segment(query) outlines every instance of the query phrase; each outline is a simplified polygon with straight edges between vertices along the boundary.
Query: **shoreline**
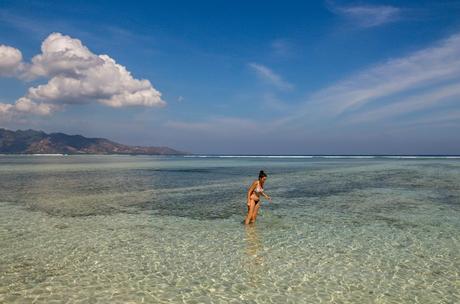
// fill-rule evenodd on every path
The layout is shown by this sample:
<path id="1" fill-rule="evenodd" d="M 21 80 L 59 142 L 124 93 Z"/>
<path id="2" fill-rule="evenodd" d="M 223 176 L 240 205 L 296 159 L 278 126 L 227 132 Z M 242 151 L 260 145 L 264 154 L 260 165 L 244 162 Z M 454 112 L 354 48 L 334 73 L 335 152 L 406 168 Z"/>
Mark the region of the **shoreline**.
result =
<path id="1" fill-rule="evenodd" d="M 194 158 L 276 158 L 280 159 L 284 158 L 299 159 L 311 159 L 315 158 L 334 159 L 460 159 L 460 155 L 237 155 L 215 154 L 189 154 L 185 155 L 177 154 L 76 154 L 46 153 L 42 154 L 38 153 L 0 153 L 0 156 L 152 156 Z"/>

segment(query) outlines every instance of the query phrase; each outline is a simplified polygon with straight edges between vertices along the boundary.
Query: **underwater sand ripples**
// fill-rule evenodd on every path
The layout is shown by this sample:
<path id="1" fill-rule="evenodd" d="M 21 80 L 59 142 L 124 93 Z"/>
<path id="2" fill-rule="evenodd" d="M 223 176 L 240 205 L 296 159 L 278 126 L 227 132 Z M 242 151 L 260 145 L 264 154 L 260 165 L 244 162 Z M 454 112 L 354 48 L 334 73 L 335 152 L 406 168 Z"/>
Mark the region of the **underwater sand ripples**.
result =
<path id="1" fill-rule="evenodd" d="M 285 303 L 321 302 L 352 303 L 362 302 L 387 303 L 455 303 L 459 301 L 460 279 L 459 199 L 460 164 L 454 160 L 289 160 L 277 159 L 263 160 L 227 159 L 185 160 L 173 158 L 108 157 L 95 157 L 22 159 L 14 164 L 0 165 L 0 271 L 0 301 L 11 303 L 49 303 L 67 298 L 71 303 L 87 302 L 104 303 Z M 262 164 L 270 175 L 266 188 L 274 199 L 274 203 L 263 203 L 257 224 L 248 228 L 241 225 L 245 210 L 245 189 Z"/>

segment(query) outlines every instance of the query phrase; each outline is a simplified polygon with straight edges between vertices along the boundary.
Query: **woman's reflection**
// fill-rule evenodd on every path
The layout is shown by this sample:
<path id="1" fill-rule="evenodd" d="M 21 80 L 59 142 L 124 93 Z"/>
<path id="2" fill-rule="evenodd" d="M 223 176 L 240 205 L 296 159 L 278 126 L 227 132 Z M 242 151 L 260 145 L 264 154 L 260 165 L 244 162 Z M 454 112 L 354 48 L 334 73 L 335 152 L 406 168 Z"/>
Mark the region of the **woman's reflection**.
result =
<path id="1" fill-rule="evenodd" d="M 263 276 L 264 269 L 264 260 L 262 252 L 263 248 L 263 245 L 260 239 L 259 233 L 257 227 L 254 225 L 245 225 L 246 241 L 246 249 L 247 263 L 246 267 L 249 275 L 249 282 L 253 287 L 257 286 Z"/>

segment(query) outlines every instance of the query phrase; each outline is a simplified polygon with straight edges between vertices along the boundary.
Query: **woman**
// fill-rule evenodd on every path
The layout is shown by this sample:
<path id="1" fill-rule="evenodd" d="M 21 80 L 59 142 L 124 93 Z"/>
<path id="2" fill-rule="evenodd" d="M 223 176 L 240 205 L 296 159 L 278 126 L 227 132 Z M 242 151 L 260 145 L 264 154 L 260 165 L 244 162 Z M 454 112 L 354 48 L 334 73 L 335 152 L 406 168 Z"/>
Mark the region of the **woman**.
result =
<path id="1" fill-rule="evenodd" d="M 263 187 L 267 176 L 262 169 L 259 174 L 259 178 L 253 182 L 249 189 L 247 193 L 247 199 L 248 213 L 245 220 L 246 225 L 250 223 L 255 222 L 260 205 L 259 203 L 261 195 L 270 201 L 272 200 L 268 195 L 264 193 Z"/>

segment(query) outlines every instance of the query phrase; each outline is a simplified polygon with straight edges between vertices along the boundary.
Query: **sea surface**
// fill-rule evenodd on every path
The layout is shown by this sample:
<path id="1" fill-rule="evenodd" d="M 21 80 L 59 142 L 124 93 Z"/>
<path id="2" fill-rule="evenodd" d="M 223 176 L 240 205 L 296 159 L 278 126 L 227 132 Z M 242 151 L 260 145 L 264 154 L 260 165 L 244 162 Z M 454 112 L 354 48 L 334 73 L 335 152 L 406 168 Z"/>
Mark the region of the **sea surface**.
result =
<path id="1" fill-rule="evenodd" d="M 216 157 L 108 156 L 55 156 L 0 156 L 0 303 L 460 303 L 460 159 L 439 157 Z M 274 201 L 262 202 L 257 222 L 249 227 L 242 224 L 246 211 L 246 190 L 262 168 L 269 174 L 264 188 Z"/>

